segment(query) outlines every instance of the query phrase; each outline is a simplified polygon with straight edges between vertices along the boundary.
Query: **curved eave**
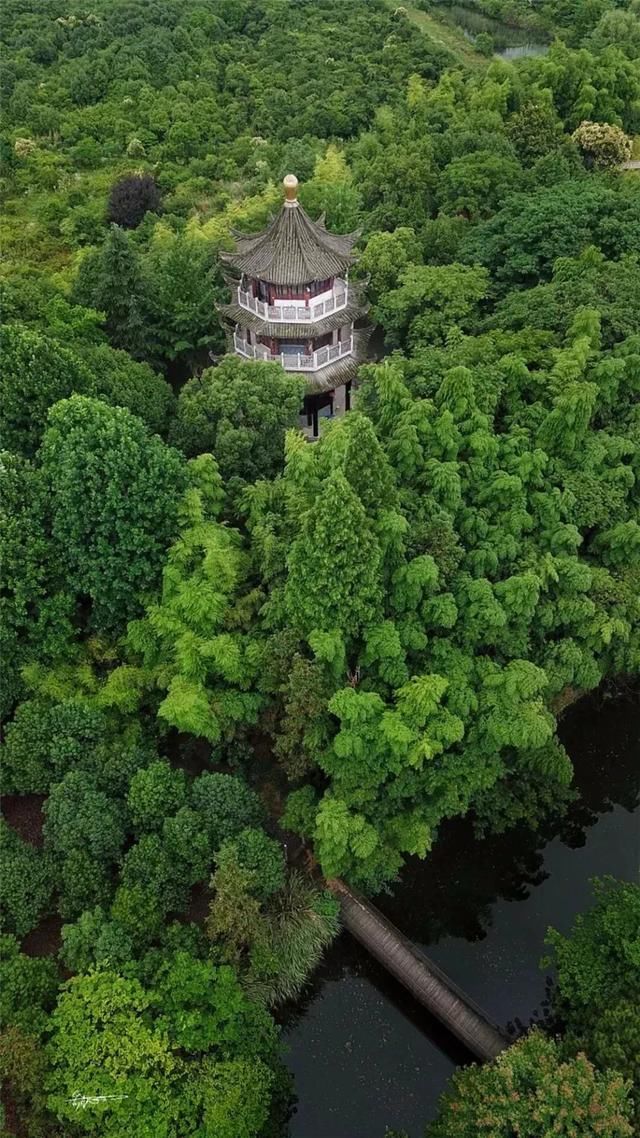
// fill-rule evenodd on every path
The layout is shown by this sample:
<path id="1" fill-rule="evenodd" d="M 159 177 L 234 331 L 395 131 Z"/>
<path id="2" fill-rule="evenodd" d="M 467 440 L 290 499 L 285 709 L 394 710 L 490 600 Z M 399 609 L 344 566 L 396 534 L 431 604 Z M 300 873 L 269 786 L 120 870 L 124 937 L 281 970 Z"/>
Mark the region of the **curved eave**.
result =
<path id="1" fill-rule="evenodd" d="M 353 303 L 357 303 L 363 305 L 367 304 L 366 295 L 366 290 L 369 283 L 370 277 L 368 276 L 357 278 L 350 278 L 348 284 L 350 297 Z M 232 296 L 236 294 L 241 281 L 241 275 L 232 275 L 231 273 L 222 271 L 222 276 L 226 286 L 230 289 Z M 310 303 L 314 303 L 316 297 L 310 296 Z"/>
<path id="2" fill-rule="evenodd" d="M 360 366 L 367 361 L 367 345 L 373 329 L 369 326 L 355 330 L 353 334 L 354 345 L 352 355 L 334 361 L 318 371 L 313 373 L 301 373 L 307 384 L 307 390 L 309 394 L 316 392 L 329 391 L 356 379 Z"/>
<path id="3" fill-rule="evenodd" d="M 350 355 L 332 362 L 315 372 L 287 372 L 286 374 L 301 376 L 305 381 L 308 394 L 332 390 L 348 382 L 356 379 L 360 366 L 367 362 L 367 350 L 369 339 L 373 330 L 372 326 L 368 325 L 363 328 L 353 330 L 353 350 Z M 231 326 L 227 325 L 226 334 L 228 353 L 242 359 L 234 350 L 233 333 Z"/>
<path id="4" fill-rule="evenodd" d="M 322 335 L 335 329 L 364 318 L 367 314 L 369 306 L 355 303 L 315 321 L 295 322 L 267 321 L 237 304 L 217 305 L 218 311 L 224 320 L 249 328 L 260 334 L 273 337 L 299 339 Z"/>
<path id="5" fill-rule="evenodd" d="M 218 254 L 222 263 L 234 269 L 238 273 L 275 285 L 294 286 L 316 280 L 322 280 L 343 275 L 356 264 L 358 258 L 354 255 L 342 255 L 332 251 L 327 251 L 307 256 L 295 251 L 276 256 L 268 262 L 263 258 L 256 257 L 253 253 L 241 254 L 236 252 Z"/>
<path id="6" fill-rule="evenodd" d="M 314 223 L 298 203 L 285 203 L 280 212 L 262 232 L 251 235 L 234 234 L 236 245 L 235 251 L 219 253 L 222 263 L 250 276 L 275 284 L 294 285 L 315 280 L 320 280 L 343 273 L 358 259 L 351 252 L 360 231 L 349 234 L 333 234 L 326 230 L 323 223 Z"/>

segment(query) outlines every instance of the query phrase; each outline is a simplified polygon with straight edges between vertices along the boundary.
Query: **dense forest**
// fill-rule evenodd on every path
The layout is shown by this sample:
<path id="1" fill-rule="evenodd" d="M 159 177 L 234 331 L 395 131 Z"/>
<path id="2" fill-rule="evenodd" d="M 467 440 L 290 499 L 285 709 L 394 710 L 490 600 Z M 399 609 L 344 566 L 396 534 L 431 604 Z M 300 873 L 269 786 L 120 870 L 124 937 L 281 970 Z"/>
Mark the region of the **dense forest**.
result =
<path id="1" fill-rule="evenodd" d="M 2 32 L 2 373 L 1 377 L 3 818 L 1 822 L 3 1133 L 39 1138 L 282 1138 L 294 1093 L 283 1059 L 277 1009 L 298 995 L 339 928 L 338 904 L 324 881 L 340 876 L 370 895 L 394 883 L 408 856 L 428 857 L 443 820 L 470 813 L 479 834 L 542 821 L 573 798 L 572 763 L 557 737 L 557 716 L 581 694 L 640 671 L 640 172 L 628 168 L 640 134 L 640 3 L 636 0 L 476 0 L 467 7 L 546 38 L 547 52 L 509 63 L 478 33 L 469 64 L 469 40 L 432 37 L 414 15 L 446 19 L 437 2 L 405 8 L 373 0 L 97 0 L 81 8 L 62 0 L 6 0 Z M 549 933 L 556 983 L 551 1017 L 487 1065 L 457 1073 L 428 1138 L 630 1137 L 640 1123 L 640 886 L 604 879 L 569 937 Z M 359 230 L 357 273 L 367 291 L 379 346 L 361 369 L 354 411 L 329 423 L 312 446 L 296 430 L 304 382 L 276 365 L 228 357 L 216 304 L 228 295 L 217 255 L 280 209 L 282 177 L 291 170 L 300 178 L 302 205 L 338 234 Z"/>

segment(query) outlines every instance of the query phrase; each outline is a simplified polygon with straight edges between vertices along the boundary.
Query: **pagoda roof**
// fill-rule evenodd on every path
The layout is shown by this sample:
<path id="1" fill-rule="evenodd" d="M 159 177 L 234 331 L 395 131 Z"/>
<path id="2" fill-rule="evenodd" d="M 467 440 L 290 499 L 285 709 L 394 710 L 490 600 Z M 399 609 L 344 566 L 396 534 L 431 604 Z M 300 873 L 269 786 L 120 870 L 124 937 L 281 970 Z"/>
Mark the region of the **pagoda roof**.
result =
<path id="1" fill-rule="evenodd" d="M 289 174 L 285 180 L 287 198 L 278 215 L 260 233 L 245 235 L 232 231 L 236 241 L 236 249 L 232 252 L 220 253 L 220 260 L 237 271 L 250 277 L 281 285 L 294 285 L 341 275 L 356 261 L 352 248 L 359 236 L 359 231 L 343 235 L 329 233 L 325 226 L 323 216 L 314 223 L 294 195 L 298 181 Z"/>

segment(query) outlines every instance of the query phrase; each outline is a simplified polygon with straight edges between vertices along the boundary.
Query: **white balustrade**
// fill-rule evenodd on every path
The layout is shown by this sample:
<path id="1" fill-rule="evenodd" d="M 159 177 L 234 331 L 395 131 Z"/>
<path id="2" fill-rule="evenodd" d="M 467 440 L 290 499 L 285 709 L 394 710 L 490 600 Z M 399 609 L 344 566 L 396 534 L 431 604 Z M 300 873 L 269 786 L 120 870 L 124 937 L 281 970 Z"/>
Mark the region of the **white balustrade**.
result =
<path id="1" fill-rule="evenodd" d="M 265 320 L 276 322 L 287 322 L 310 323 L 318 320 L 329 314 L 344 309 L 348 303 L 348 289 L 345 282 L 340 281 L 334 292 L 324 300 L 316 302 L 310 297 L 308 303 L 301 301 L 293 301 L 289 303 L 275 304 L 269 304 L 256 298 L 249 292 L 238 287 L 237 292 L 238 303 L 240 307 L 259 316 Z"/>
<path id="2" fill-rule="evenodd" d="M 326 345 L 318 349 L 311 354 L 299 353 L 282 353 L 272 354 L 264 344 L 250 344 L 237 333 L 234 333 L 234 345 L 237 353 L 247 358 L 279 363 L 285 370 L 294 371 L 316 371 L 339 358 L 351 354 L 353 347 L 353 337 L 335 344 Z"/>

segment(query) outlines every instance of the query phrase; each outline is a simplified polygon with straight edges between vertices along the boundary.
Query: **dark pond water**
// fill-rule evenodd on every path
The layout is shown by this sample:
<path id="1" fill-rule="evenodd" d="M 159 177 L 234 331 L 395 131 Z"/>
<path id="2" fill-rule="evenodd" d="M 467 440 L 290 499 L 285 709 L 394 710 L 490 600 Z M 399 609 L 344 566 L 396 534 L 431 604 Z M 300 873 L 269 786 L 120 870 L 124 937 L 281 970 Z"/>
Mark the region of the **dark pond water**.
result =
<path id="1" fill-rule="evenodd" d="M 496 53 L 506 59 L 514 59 L 528 56 L 545 55 L 550 45 L 543 42 L 537 42 L 535 33 L 530 30 L 507 25 L 496 19 L 488 16 L 464 5 L 452 3 L 439 5 L 436 11 L 450 23 L 462 30 L 472 42 L 479 33 L 486 33 L 492 36 Z"/>
<path id="2" fill-rule="evenodd" d="M 427 862 L 410 862 L 393 894 L 376 899 L 379 906 L 406 933 L 414 938 L 498 1022 L 505 1025 L 517 1017 L 526 1024 L 544 1002 L 546 978 L 538 966 L 548 925 L 567 932 L 575 915 L 590 904 L 589 878 L 607 873 L 635 880 L 640 866 L 640 698 L 629 694 L 612 699 L 598 693 L 566 712 L 560 734 L 574 762 L 580 797 L 567 814 L 543 835 L 522 829 L 478 842 L 464 820 L 448 824 Z M 425 1122 L 434 1116 L 439 1096 L 455 1066 L 470 1059 L 459 1045 L 345 934 L 331 949 L 306 996 L 287 1022 L 288 1064 L 295 1078 L 298 1107 L 291 1124 L 291 1138 L 383 1138 L 386 1126 L 407 1130 L 411 1138 L 422 1137 Z"/>

